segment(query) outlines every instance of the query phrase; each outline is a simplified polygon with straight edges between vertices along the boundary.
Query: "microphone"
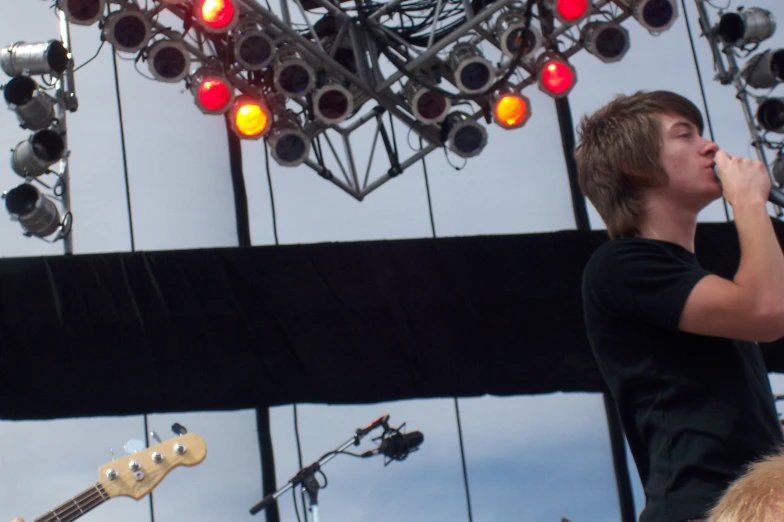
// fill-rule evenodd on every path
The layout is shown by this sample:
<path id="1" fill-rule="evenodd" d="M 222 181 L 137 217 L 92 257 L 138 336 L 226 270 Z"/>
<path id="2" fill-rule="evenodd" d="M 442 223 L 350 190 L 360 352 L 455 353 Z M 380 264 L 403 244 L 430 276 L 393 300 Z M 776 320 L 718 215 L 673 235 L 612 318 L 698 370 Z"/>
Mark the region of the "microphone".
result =
<path id="1" fill-rule="evenodd" d="M 424 440 L 424 435 L 418 431 L 403 434 L 398 431 L 391 436 L 383 439 L 378 448 L 367 451 L 361 455 L 364 458 L 372 457 L 381 454 L 392 460 L 402 460 L 407 457 L 410 452 L 417 450 Z"/>
<path id="2" fill-rule="evenodd" d="M 784 193 L 781 189 L 772 187 L 770 191 L 769 202 L 774 204 L 780 207 L 784 207 Z"/>

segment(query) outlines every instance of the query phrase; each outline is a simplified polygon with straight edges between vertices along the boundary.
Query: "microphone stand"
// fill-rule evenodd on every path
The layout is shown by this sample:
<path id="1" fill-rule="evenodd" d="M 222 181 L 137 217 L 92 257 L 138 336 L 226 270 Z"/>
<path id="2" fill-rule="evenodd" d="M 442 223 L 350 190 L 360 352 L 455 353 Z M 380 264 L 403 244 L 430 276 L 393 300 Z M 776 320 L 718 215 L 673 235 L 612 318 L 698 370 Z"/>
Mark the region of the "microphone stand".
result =
<path id="1" fill-rule="evenodd" d="M 315 477 L 315 473 L 319 472 L 323 466 L 352 445 L 358 446 L 363 438 L 371 431 L 381 425 L 387 430 L 389 415 L 383 415 L 364 428 L 357 429 L 355 433 L 351 438 L 334 450 L 327 452 L 315 462 L 301 469 L 281 488 L 275 492 L 268 495 L 250 509 L 250 514 L 255 515 L 273 503 L 283 494 L 300 484 L 304 488 L 308 495 L 311 511 L 313 515 L 313 522 L 318 522 L 318 492 L 320 485 Z"/>

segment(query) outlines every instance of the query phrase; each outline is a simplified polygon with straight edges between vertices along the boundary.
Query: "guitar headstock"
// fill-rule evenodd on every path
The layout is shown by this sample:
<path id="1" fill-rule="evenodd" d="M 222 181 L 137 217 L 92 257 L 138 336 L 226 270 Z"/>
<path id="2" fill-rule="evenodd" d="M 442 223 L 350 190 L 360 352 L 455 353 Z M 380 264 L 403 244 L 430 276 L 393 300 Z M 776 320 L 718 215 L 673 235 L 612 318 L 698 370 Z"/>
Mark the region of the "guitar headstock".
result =
<path id="1" fill-rule="evenodd" d="M 138 500 L 152 491 L 171 470 L 179 466 L 193 466 L 202 462 L 206 456 L 206 444 L 202 438 L 194 434 L 184 434 L 104 465 L 99 468 L 99 482 L 108 497 L 128 496 Z"/>

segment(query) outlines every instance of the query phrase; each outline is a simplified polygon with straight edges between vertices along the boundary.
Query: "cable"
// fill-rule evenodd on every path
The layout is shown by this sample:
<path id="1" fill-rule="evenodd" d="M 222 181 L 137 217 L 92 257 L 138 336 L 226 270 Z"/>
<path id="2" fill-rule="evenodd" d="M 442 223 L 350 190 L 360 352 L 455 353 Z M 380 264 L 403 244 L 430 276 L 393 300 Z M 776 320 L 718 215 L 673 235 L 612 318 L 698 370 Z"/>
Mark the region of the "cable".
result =
<path id="1" fill-rule="evenodd" d="M 431 193 L 429 185 L 429 180 L 425 157 L 423 155 L 422 160 L 423 172 L 424 176 L 428 207 L 431 227 L 432 237 L 435 238 L 437 237 L 434 219 L 432 200 Z M 420 135 L 419 139 L 420 151 L 423 147 L 423 140 Z"/>
<path id="2" fill-rule="evenodd" d="M 276 247 L 279 245 L 279 241 L 277 228 L 276 211 L 270 169 L 268 144 L 266 139 L 264 143 L 266 173 L 268 181 L 270 200 L 271 204 L 272 224 L 275 242 Z M 300 467 L 302 467 L 301 457 L 300 453 Z M 296 421 L 296 405 L 295 407 L 295 423 Z M 298 448 L 299 446 L 299 438 L 298 440 Z"/>
<path id="3" fill-rule="evenodd" d="M 703 80 L 697 55 L 695 42 L 691 28 L 687 10 L 685 0 L 681 0 L 682 7 L 684 14 L 684 19 L 688 34 L 695 67 L 706 117 L 706 121 L 711 139 L 715 143 L 715 138 Z M 731 222 L 728 205 L 726 198 L 722 194 L 722 200 L 725 213 L 726 221 Z"/>
<path id="4" fill-rule="evenodd" d="M 297 405 L 293 403 L 293 414 L 295 435 L 298 457 L 298 464 L 300 469 L 304 468 L 303 464 L 301 441 L 300 439 L 298 417 Z M 304 489 L 301 490 L 301 494 L 303 506 L 303 514 L 305 522 L 307 522 L 307 512 L 305 508 L 305 494 Z M 294 497 L 295 508 L 296 510 L 297 499 L 295 494 Z M 298 522 L 299 520 L 299 514 L 298 516 Z"/>
<path id="5" fill-rule="evenodd" d="M 94 60 L 100 53 L 106 41 L 105 40 L 101 42 L 101 43 L 94 55 L 89 59 L 85 62 L 79 66 L 75 68 L 73 72 L 75 72 L 79 70 Z"/>
<path id="6" fill-rule="evenodd" d="M 458 402 L 458 397 L 453 397 L 458 430 L 459 442 L 464 483 L 466 497 L 469 522 L 473 522 L 470 492 L 464 447 L 463 437 Z"/>
<path id="7" fill-rule="evenodd" d="M 135 239 L 133 222 L 129 175 L 127 157 L 126 142 L 125 138 L 124 123 L 119 82 L 119 77 L 117 63 L 117 54 L 114 48 L 112 53 L 116 96 L 118 114 L 121 145 L 121 150 L 125 183 L 127 209 L 128 215 L 131 246 L 131 251 L 135 253 Z"/>

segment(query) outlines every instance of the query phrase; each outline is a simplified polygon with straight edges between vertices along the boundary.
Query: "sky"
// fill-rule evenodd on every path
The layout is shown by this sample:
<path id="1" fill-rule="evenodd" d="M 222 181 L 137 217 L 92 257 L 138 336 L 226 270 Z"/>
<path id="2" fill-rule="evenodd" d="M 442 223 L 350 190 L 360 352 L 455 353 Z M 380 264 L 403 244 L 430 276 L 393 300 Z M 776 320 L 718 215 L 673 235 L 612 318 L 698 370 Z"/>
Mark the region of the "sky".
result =
<path id="1" fill-rule="evenodd" d="M 470 398 L 458 400 L 474 521 L 511 520 L 610 522 L 620 519 L 603 404 L 599 394 L 556 394 L 536 396 Z M 237 246 L 237 239 L 223 118 L 202 115 L 183 84 L 165 84 L 142 78 L 126 55 L 118 55 L 119 89 L 124 122 L 135 250 L 163 250 Z M 392 423 L 425 433 L 421 450 L 384 468 L 381 458 L 362 460 L 342 455 L 323 467 L 330 483 L 320 494 L 320 521 L 468 520 L 454 401 L 449 398 L 354 406 L 299 405 L 297 409 L 303 464 L 311 462 L 350 439 L 355 429 L 388 412 Z M 554 103 L 534 87 L 525 89 L 534 114 L 525 127 L 508 132 L 489 124 L 489 143 L 480 156 L 463 164 L 461 159 L 438 149 L 426 157 L 434 226 L 438 237 L 545 232 L 575 228 Z M 175 469 L 154 491 L 151 502 L 118 497 L 84 516 L 84 520 L 124 522 L 223 521 L 252 520 L 247 510 L 261 498 L 261 472 L 254 410 L 226 412 L 178 412 L 148 416 L 148 425 L 164 439 L 173 436 L 168 427 L 176 421 L 206 439 L 209 455 L 199 467 Z M 143 415 L 45 421 L 0 421 L 0 522 L 19 516 L 31 520 L 95 483 L 97 467 L 122 455 L 126 440 L 144 438 Z M 569 98 L 575 122 L 621 93 L 657 89 L 675 90 L 703 106 L 686 24 L 688 14 L 716 141 L 732 155 L 752 155 L 749 135 L 733 88 L 714 81 L 712 60 L 706 39 L 700 39 L 694 0 L 687 0 L 673 28 L 655 37 L 630 19 L 623 23 L 630 33 L 631 48 L 621 63 L 605 64 L 583 51 L 571 58 L 579 79 Z M 111 47 L 105 44 L 96 58 L 76 73 L 79 110 L 68 116 L 74 249 L 76 254 L 131 251 L 130 230 Z M 305 167 L 285 168 L 270 161 L 278 241 L 285 244 L 424 238 L 432 235 L 425 179 L 419 162 L 359 202 Z M 242 142 L 253 245 L 275 245 L 270 193 L 264 163 L 263 141 Z M 58 21 L 48 1 L 13 2 L 0 19 L 0 44 L 57 38 Z M 279 487 L 299 470 L 292 405 L 271 409 L 276 474 Z M 0 257 L 62 255 L 64 246 L 24 237 L 17 223 L 0 219 Z M 73 52 L 77 66 L 93 56 L 100 44 L 98 27 L 72 26 Z M 9 149 L 27 136 L 10 111 L 0 111 L 0 141 Z M 722 202 L 715 202 L 700 215 L 701 222 L 725 221 Z M 369 151 L 373 134 L 363 129 L 352 136 L 354 151 Z M 279 498 L 282 521 L 296 521 L 291 493 Z M 0 166 L 0 189 L 8 190 L 22 181 L 6 166 Z M 784 19 L 784 7 L 775 0 L 753 2 Z M 633 464 L 630 458 L 637 511 L 644 505 Z M 778 32 L 760 48 L 784 47 L 784 33 Z M 772 375 L 773 392 L 784 393 L 784 376 Z M 605 228 L 594 209 L 588 205 L 593 229 Z M 399 127 L 398 143 L 415 142 Z M 373 162 L 372 178 L 389 167 Z M 359 450 L 374 447 L 369 436 Z M 361 173 L 366 159 L 356 159 Z M 708 7 L 714 23 L 717 10 Z M 146 62 L 138 66 L 147 75 Z"/>

